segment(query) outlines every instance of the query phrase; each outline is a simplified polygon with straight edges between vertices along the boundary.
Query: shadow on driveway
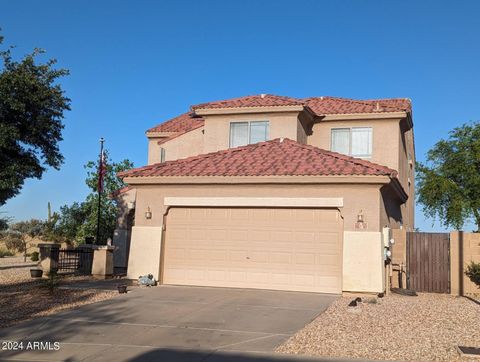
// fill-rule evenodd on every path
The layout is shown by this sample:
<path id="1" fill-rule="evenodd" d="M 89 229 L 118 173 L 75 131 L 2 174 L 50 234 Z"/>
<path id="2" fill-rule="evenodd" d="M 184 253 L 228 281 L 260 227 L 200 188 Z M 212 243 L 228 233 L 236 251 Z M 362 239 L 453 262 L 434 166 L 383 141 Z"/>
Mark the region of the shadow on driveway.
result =
<path id="1" fill-rule="evenodd" d="M 119 295 L 112 299 L 97 303 L 83 306 L 74 310 L 59 313 L 53 316 L 43 317 L 0 330 L 0 340 L 23 341 L 59 342 L 61 348 L 57 351 L 0 351 L 0 360 L 12 358 L 37 361 L 41 360 L 150 361 L 224 361 L 296 361 L 295 357 L 272 355 L 273 350 L 326 309 L 339 296 L 318 294 L 244 289 L 161 286 L 149 288 L 137 288 L 125 295 Z"/>

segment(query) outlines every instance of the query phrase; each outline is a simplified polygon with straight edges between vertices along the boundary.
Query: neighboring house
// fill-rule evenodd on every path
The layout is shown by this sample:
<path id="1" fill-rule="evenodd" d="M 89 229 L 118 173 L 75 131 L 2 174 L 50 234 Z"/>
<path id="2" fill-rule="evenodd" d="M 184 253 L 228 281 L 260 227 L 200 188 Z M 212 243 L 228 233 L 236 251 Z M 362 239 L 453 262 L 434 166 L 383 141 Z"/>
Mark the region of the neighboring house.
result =
<path id="1" fill-rule="evenodd" d="M 384 248 L 389 242 L 389 228 L 413 230 L 414 226 L 414 164 L 415 160 L 411 103 L 408 99 L 355 100 L 330 97 L 299 99 L 264 94 L 196 105 L 188 112 L 148 130 L 148 165 L 125 172 L 120 175 L 129 187 L 123 195 L 130 205 L 123 211 L 114 243 L 118 245 L 129 245 L 128 278 L 150 273 L 163 284 L 256 288 L 333 293 L 348 291 L 380 292 L 384 290 L 385 278 Z M 130 243 L 125 219 L 135 209 Z"/>

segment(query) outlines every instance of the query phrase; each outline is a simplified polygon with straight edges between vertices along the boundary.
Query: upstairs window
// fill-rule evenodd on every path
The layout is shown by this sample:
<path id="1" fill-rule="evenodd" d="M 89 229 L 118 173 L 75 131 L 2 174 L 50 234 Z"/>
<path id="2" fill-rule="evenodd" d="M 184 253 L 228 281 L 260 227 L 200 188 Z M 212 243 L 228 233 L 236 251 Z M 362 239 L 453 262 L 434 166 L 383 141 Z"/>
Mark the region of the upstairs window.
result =
<path id="1" fill-rule="evenodd" d="M 372 127 L 355 127 L 353 128 L 336 128 L 331 130 L 331 150 L 340 153 L 354 157 L 363 158 L 371 158 L 372 152 Z"/>
<path id="2" fill-rule="evenodd" d="M 230 147 L 232 148 L 260 142 L 267 141 L 269 137 L 269 121 L 253 121 L 251 122 L 234 122 L 230 123 Z"/>
<path id="3" fill-rule="evenodd" d="M 160 163 L 166 162 L 165 161 L 165 150 L 164 148 L 160 148 Z"/>

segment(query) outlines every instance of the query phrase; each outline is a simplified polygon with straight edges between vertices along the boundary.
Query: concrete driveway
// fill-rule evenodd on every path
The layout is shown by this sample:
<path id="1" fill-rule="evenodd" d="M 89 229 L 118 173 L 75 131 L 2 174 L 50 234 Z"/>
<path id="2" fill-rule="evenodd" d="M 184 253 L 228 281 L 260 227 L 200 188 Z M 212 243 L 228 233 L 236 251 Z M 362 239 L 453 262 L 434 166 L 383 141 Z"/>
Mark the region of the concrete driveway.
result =
<path id="1" fill-rule="evenodd" d="M 22 323 L 6 329 L 0 329 L 0 341 L 24 341 L 24 350 L 28 342 L 60 342 L 59 351 L 10 351 L 0 350 L 0 359 L 40 360 L 145 361 L 151 360 L 178 361 L 197 361 L 242 360 L 259 361 L 276 360 L 272 353 L 275 347 L 283 342 L 322 312 L 335 300 L 337 296 L 307 293 L 215 288 L 162 286 L 151 288 L 135 288 L 126 295 L 120 295 L 110 300 Z"/>

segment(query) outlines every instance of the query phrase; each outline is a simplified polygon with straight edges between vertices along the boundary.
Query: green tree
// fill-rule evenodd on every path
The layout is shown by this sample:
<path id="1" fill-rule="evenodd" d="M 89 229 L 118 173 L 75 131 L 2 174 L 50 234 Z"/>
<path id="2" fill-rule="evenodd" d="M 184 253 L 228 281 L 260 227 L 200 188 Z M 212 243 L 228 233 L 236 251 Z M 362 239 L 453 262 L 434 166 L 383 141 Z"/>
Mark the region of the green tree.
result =
<path id="1" fill-rule="evenodd" d="M 131 169 L 133 167 L 133 163 L 127 159 L 115 164 L 108 156 L 108 152 L 105 152 L 106 164 L 106 172 L 104 176 L 104 185 L 103 192 L 101 196 L 101 214 L 100 233 L 98 243 L 105 243 L 108 238 L 113 238 L 113 233 L 116 225 L 118 206 L 116 200 L 111 197 L 112 193 L 127 185 L 117 175 L 117 173 Z M 85 222 L 79 230 L 78 238 L 83 239 L 88 236 L 96 236 L 98 209 L 98 162 L 90 161 L 84 166 L 87 171 L 86 185 L 93 191 L 87 197 L 83 205 L 87 215 Z"/>
<path id="2" fill-rule="evenodd" d="M 427 164 L 418 163 L 416 169 L 418 201 L 422 204 L 425 214 L 431 217 L 439 217 L 444 226 L 461 229 L 467 221 L 473 220 L 477 227 L 477 232 L 480 231 L 480 122 L 465 124 L 451 131 L 447 140 L 440 140 L 427 154 Z"/>
<path id="3" fill-rule="evenodd" d="M 6 247 L 11 250 L 15 250 L 19 252 L 23 252 L 24 256 L 24 261 L 26 261 L 27 256 L 28 242 L 42 235 L 44 228 L 44 222 L 36 219 L 32 219 L 27 221 L 23 221 L 11 224 L 7 230 L 2 233 Z"/>
<path id="4" fill-rule="evenodd" d="M 6 50 L 0 51 L 0 195 L 0 207 L 10 198 L 18 194 L 27 178 L 36 178 L 40 179 L 48 166 L 58 170 L 63 161 L 58 144 L 62 139 L 63 119 L 65 111 L 70 110 L 70 99 L 65 96 L 61 86 L 56 82 L 60 78 L 69 74 L 67 69 L 54 69 L 56 59 L 51 59 L 44 63 L 36 63 L 37 57 L 45 51 L 36 49 L 18 61 L 12 60 L 11 47 Z M 0 45 L 4 38 L 0 36 Z"/>
<path id="5" fill-rule="evenodd" d="M 54 213 L 52 217 L 52 222 L 54 225 L 50 227 L 49 237 L 58 240 L 68 242 L 73 240 L 77 243 L 83 243 L 86 237 L 95 237 L 96 235 L 98 208 L 98 194 L 97 190 L 98 180 L 98 162 L 90 161 L 84 166 L 87 172 L 86 183 L 91 190 L 85 201 L 80 203 L 76 202 L 71 205 L 62 206 L 59 213 Z M 117 202 L 109 196 L 115 191 L 125 186 L 122 180 L 115 175 L 119 172 L 133 168 L 133 163 L 128 160 L 124 160 L 118 163 L 114 163 L 108 156 L 106 151 L 106 172 L 104 176 L 104 188 L 101 199 L 101 222 L 99 242 L 104 244 L 108 238 L 113 238 L 113 233 L 116 225 L 117 213 Z"/>

